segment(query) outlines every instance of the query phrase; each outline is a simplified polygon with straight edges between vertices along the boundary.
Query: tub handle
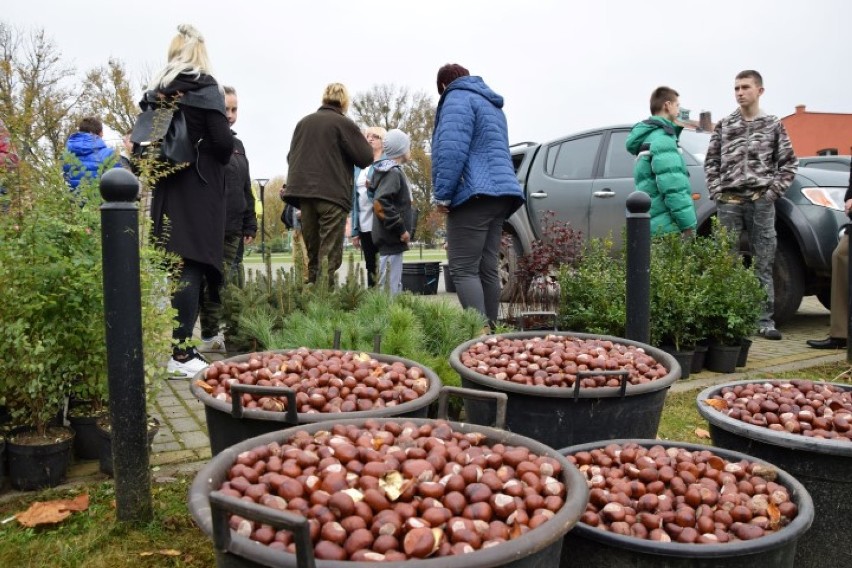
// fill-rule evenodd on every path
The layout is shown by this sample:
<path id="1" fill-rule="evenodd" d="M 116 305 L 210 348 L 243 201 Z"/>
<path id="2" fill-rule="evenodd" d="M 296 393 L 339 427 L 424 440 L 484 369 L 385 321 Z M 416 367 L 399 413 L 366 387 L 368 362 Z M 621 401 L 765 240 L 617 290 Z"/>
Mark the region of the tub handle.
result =
<path id="1" fill-rule="evenodd" d="M 295 545 L 297 568 L 312 568 L 316 566 L 310 534 L 308 520 L 301 515 L 278 510 L 226 495 L 218 491 L 212 491 L 209 496 L 211 513 L 213 540 L 216 548 L 221 551 L 227 551 L 231 542 L 231 532 L 228 520 L 229 513 L 237 514 L 245 518 L 273 526 L 276 529 L 285 529 L 293 532 Z"/>
<path id="2" fill-rule="evenodd" d="M 231 413 L 234 418 L 241 419 L 244 413 L 244 408 L 242 405 L 241 396 L 234 396 L 234 394 L 240 395 L 244 393 L 251 394 L 263 395 L 286 396 L 288 403 L 286 414 L 286 422 L 293 424 L 299 424 L 295 391 L 287 387 L 260 386 L 256 385 L 247 385 L 239 383 L 234 383 L 231 387 L 232 412 Z"/>
<path id="3" fill-rule="evenodd" d="M 526 311 L 520 313 L 520 331 L 525 331 L 525 326 L 526 318 L 529 317 L 550 318 L 553 323 L 553 330 L 558 332 L 558 317 L 556 312 L 552 311 Z"/>
<path id="4" fill-rule="evenodd" d="M 494 427 L 505 430 L 507 401 L 508 397 L 506 393 L 498 392 L 485 391 L 460 387 L 444 386 L 439 390 L 437 417 L 439 419 L 448 420 L 448 401 L 451 394 L 464 398 L 489 402 L 490 401 L 494 402 L 496 407 L 496 415 Z"/>
<path id="5" fill-rule="evenodd" d="M 577 373 L 577 377 L 574 384 L 573 393 L 575 403 L 579 399 L 580 385 L 580 379 L 593 376 L 619 376 L 621 377 L 619 397 L 624 397 L 626 394 L 626 389 L 629 378 L 629 371 L 624 369 L 620 370 L 600 371 L 581 371 Z"/>

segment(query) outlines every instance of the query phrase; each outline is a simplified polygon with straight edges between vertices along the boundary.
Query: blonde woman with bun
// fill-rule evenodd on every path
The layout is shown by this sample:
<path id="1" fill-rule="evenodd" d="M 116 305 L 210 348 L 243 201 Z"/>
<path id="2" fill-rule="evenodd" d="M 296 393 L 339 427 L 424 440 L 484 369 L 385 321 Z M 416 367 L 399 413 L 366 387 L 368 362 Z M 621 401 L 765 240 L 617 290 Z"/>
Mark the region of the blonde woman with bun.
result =
<path id="1" fill-rule="evenodd" d="M 154 186 L 151 208 L 154 235 L 160 245 L 180 258 L 177 291 L 172 298 L 172 305 L 177 311 L 178 326 L 173 333 L 174 349 L 167 368 L 176 378 L 190 378 L 208 365 L 194 347 L 188 346 L 198 314 L 201 284 L 205 279 L 212 295 L 217 295 L 223 279 L 223 259 L 225 219 L 225 169 L 234 150 L 234 141 L 226 115 L 223 91 L 212 75 L 204 38 L 193 26 L 184 24 L 180 26 L 168 49 L 168 63 L 154 77 L 145 96 L 146 101 L 176 102 L 185 117 L 190 139 L 195 147 L 195 162 L 157 180 Z"/>

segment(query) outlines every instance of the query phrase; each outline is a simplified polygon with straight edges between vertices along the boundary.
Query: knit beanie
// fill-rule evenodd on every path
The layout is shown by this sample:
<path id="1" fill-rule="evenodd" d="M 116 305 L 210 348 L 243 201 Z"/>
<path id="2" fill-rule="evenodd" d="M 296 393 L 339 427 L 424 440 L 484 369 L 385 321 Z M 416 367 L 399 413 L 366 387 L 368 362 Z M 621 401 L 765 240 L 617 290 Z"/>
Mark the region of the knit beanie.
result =
<path id="1" fill-rule="evenodd" d="M 410 141 L 409 136 L 399 129 L 391 129 L 385 136 L 383 143 L 384 152 L 388 159 L 393 159 L 406 155 L 410 149 Z"/>

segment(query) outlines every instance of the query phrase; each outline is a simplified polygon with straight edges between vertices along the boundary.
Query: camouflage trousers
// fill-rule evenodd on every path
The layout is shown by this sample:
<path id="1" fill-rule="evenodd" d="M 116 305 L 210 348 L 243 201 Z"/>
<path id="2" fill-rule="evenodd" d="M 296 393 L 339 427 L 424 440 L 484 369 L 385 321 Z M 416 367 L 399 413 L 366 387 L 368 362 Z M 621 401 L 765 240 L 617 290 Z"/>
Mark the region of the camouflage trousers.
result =
<path id="1" fill-rule="evenodd" d="M 718 202 L 718 217 L 720 222 L 734 238 L 735 248 L 739 243 L 739 239 L 744 230 L 747 233 L 752 255 L 752 261 L 756 274 L 767 294 L 767 299 L 759 320 L 759 328 L 773 327 L 774 299 L 773 266 L 777 243 L 777 236 L 775 226 L 775 203 L 762 197 L 754 201 L 745 201 L 737 203 Z"/>
<path id="2" fill-rule="evenodd" d="M 201 328 L 201 337 L 207 339 L 215 337 L 220 332 L 220 323 L 222 315 L 222 306 L 221 301 L 215 301 L 216 296 L 220 298 L 220 294 L 211 295 L 207 281 L 202 282 L 199 301 L 199 313 Z M 233 266 L 243 237 L 239 235 L 229 235 L 225 237 L 223 262 L 224 272 L 223 287 L 231 283 L 237 283 L 237 278 Z"/>
<path id="3" fill-rule="evenodd" d="M 343 248 L 348 211 L 342 207 L 329 201 L 311 198 L 300 198 L 301 212 L 302 235 L 308 255 L 308 282 L 315 283 L 319 276 L 323 263 L 327 261 L 328 279 L 328 284 L 333 286 L 335 274 L 342 264 L 343 256 Z"/>

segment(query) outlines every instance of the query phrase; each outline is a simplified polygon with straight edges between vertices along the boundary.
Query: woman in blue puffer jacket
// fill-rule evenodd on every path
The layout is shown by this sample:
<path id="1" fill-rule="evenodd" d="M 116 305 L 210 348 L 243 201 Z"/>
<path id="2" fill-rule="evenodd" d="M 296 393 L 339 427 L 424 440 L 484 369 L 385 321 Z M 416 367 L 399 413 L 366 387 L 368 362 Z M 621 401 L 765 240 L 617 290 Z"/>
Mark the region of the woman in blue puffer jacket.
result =
<path id="1" fill-rule="evenodd" d="M 498 317 L 500 290 L 498 263 L 501 234 L 504 222 L 524 201 L 523 193 L 516 176 L 509 148 L 506 118 L 502 110 L 503 98 L 490 89 L 479 76 L 471 76 L 468 70 L 457 64 L 447 64 L 439 69 L 437 79 L 438 92 L 441 96 L 438 104 L 432 141 L 432 172 L 433 196 L 439 211 L 447 214 L 447 245 L 449 269 L 462 307 L 473 307 L 487 317 L 490 326 L 494 326 Z"/>

